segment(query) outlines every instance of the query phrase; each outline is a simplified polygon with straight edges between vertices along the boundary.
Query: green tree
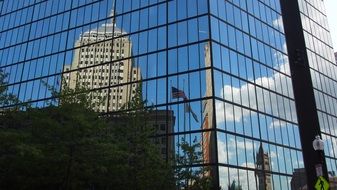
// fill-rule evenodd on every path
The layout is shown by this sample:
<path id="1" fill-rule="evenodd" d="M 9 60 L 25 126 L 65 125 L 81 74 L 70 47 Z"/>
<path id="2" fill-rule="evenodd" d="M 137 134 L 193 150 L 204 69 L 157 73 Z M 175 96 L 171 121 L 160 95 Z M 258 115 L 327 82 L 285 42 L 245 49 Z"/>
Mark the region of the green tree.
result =
<path id="1" fill-rule="evenodd" d="M 6 80 L 7 74 L 3 72 L 4 71 L 0 69 L 0 106 L 6 106 L 13 105 L 19 103 L 17 97 L 12 94 L 7 92 L 8 89 Z"/>
<path id="2" fill-rule="evenodd" d="M 54 95 L 58 97 L 57 104 L 50 102 L 49 106 L 42 109 L 28 108 L 24 111 L 12 110 L 0 115 L 0 189 L 122 189 L 174 189 L 173 173 L 162 159 L 157 148 L 148 137 L 154 132 L 145 124 L 147 111 L 144 107 L 140 97 L 136 96 L 129 106 L 135 111 L 107 116 L 103 116 L 93 110 L 95 106 L 90 100 L 90 94 L 85 88 L 70 89 L 65 87 L 60 94 L 53 91 Z"/>
<path id="3" fill-rule="evenodd" d="M 199 144 L 195 138 L 192 144 L 189 144 L 183 137 L 181 143 L 178 145 L 181 149 L 181 153 L 176 155 L 176 159 L 175 161 L 177 166 L 175 170 L 176 181 L 179 188 L 189 190 L 206 190 L 213 189 L 213 184 L 210 167 L 192 167 L 190 166 L 202 164 L 203 160 L 200 142 Z"/>
<path id="4" fill-rule="evenodd" d="M 145 102 L 143 100 L 141 91 L 141 87 L 140 85 L 136 91 L 136 94 L 130 102 L 125 105 L 123 109 L 126 109 L 120 114 L 108 115 L 108 120 L 112 122 L 111 126 L 112 133 L 115 134 L 114 138 L 123 145 L 123 149 L 129 153 L 127 157 L 128 163 L 128 170 L 122 170 L 127 173 L 128 179 L 128 184 L 127 189 L 145 189 L 143 190 L 152 189 L 174 189 L 174 182 L 173 171 L 170 165 L 168 165 L 161 155 L 157 146 L 150 137 L 155 135 L 156 130 L 149 121 L 149 113 L 155 110 L 144 108 Z"/>

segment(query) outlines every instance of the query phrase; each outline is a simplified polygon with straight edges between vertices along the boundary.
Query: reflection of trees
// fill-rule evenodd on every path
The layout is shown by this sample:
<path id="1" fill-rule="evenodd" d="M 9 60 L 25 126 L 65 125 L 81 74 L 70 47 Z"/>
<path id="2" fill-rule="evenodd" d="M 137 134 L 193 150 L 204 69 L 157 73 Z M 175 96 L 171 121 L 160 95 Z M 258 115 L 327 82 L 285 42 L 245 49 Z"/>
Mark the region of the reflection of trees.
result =
<path id="1" fill-rule="evenodd" d="M 56 107 L 52 104 L 42 109 L 28 109 L 24 111 L 9 111 L 4 114 L 0 114 L 0 189 L 118 189 L 122 190 L 137 189 L 141 190 L 154 189 L 170 190 L 174 189 L 174 182 L 171 168 L 164 162 L 155 144 L 148 138 L 154 131 L 146 125 L 147 111 L 140 96 L 135 97 L 128 105 L 134 111 L 122 113 L 118 116 L 126 121 L 121 123 L 114 122 L 114 117 L 103 117 L 92 109 L 97 106 L 92 104 L 85 90 L 78 91 L 68 88 L 59 93 L 54 91 L 55 96 L 59 99 L 60 104 Z"/>
<path id="2" fill-rule="evenodd" d="M 203 154 L 201 150 L 200 152 L 201 147 L 200 143 L 198 143 L 196 138 L 194 139 L 192 144 L 187 143 L 185 139 L 186 138 L 182 138 L 182 142 L 178 145 L 181 149 L 181 154 L 176 154 L 176 170 L 175 168 L 176 181 L 178 189 L 191 190 L 196 190 L 211 189 L 212 185 L 212 178 L 209 174 L 210 172 L 210 168 L 204 166 L 198 167 L 193 167 L 193 165 L 198 165 L 203 163 Z"/>
<path id="3" fill-rule="evenodd" d="M 74 87 L 70 87 L 66 82 L 67 81 L 62 80 L 62 85 L 60 91 L 58 91 L 58 88 L 54 86 L 50 85 L 45 81 L 42 80 L 43 85 L 47 87 L 47 88 L 50 92 L 53 98 L 50 100 L 46 100 L 47 105 L 61 105 L 66 102 L 69 103 L 79 104 L 83 104 L 86 107 L 94 108 L 98 107 L 102 105 L 106 98 L 101 96 L 100 95 L 100 91 L 90 91 L 90 89 L 80 85 L 78 81 L 77 80 Z M 98 98 L 93 98 L 96 97 Z"/>
<path id="4" fill-rule="evenodd" d="M 242 187 L 240 183 L 239 182 L 237 186 L 235 179 L 230 186 L 229 184 L 228 186 L 228 190 L 242 190 Z"/>
<path id="5" fill-rule="evenodd" d="M 10 105 L 14 105 L 19 103 L 19 101 L 17 97 L 10 93 L 8 93 L 8 87 L 6 85 L 8 84 L 5 81 L 8 75 L 9 74 L 4 73 L 4 71 L 0 69 L 0 105 L 1 107 Z M 0 110 L 1 112 L 1 108 Z"/>

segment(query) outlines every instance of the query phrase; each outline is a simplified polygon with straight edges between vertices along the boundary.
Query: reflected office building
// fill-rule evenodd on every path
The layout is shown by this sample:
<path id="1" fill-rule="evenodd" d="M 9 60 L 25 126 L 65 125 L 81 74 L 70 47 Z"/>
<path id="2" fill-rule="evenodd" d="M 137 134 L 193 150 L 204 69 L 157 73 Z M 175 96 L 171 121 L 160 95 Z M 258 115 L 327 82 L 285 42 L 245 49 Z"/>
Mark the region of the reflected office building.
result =
<path id="1" fill-rule="evenodd" d="M 112 19 L 111 23 L 103 24 L 97 28 L 86 32 L 80 35 L 79 39 L 75 43 L 75 49 L 72 63 L 69 65 L 65 65 L 63 69 L 65 73 L 62 78 L 62 89 L 66 87 L 73 89 L 77 87 L 82 87 L 88 89 L 102 89 L 92 93 L 92 98 L 94 102 L 97 102 L 96 110 L 103 112 L 112 111 L 118 111 L 129 102 L 130 102 L 135 95 L 138 86 L 136 83 L 128 84 L 129 83 L 141 80 L 140 79 L 140 70 L 133 66 L 132 58 L 130 59 L 132 44 L 126 35 L 127 33 L 116 26 L 114 19 Z M 109 86 L 115 86 L 121 84 L 127 84 L 126 85 L 114 88 L 103 88 Z M 118 40 L 111 41 L 114 38 L 118 38 Z M 113 12 L 110 16 L 114 16 Z"/>
<path id="2" fill-rule="evenodd" d="M 127 33 L 116 26 L 113 10 L 110 16 L 112 18 L 110 23 L 103 24 L 99 27 L 81 34 L 79 38 L 75 43 L 75 47 L 80 47 L 75 49 L 72 64 L 64 66 L 64 72 L 62 80 L 61 90 L 69 88 L 74 90 L 81 87 L 87 90 L 95 89 L 91 94 L 92 102 L 97 103 L 94 108 L 99 112 L 108 112 L 128 110 L 128 104 L 132 102 L 133 98 L 138 95 L 143 96 L 141 85 L 141 69 L 136 67 L 134 61 L 131 57 L 132 53 L 132 43 L 129 39 Z M 152 141 L 159 146 L 158 147 L 164 159 L 168 158 L 172 159 L 174 151 L 174 138 L 171 137 L 167 138 L 165 134 L 168 132 L 171 133 L 174 125 L 174 112 L 167 110 L 151 110 L 148 115 L 146 124 L 155 128 L 157 137 Z M 112 113 L 110 120 L 116 123 L 127 123 L 126 118 L 121 117 L 117 114 Z M 114 88 L 105 88 L 108 86 L 118 86 Z M 119 40 L 112 40 L 117 37 Z"/>
<path id="3" fill-rule="evenodd" d="M 91 90 L 93 102 L 103 100 L 95 109 L 103 114 L 118 114 L 132 99 L 139 92 L 146 107 L 151 109 L 149 124 L 157 129 L 157 137 L 153 142 L 158 144 L 163 156 L 169 162 L 185 154 L 180 144 L 199 145 L 195 151 L 199 156 L 193 163 L 178 166 L 190 171 L 205 170 L 193 180 L 181 180 L 177 185 L 178 189 L 188 189 L 200 178 L 211 177 L 215 188 L 227 189 L 233 185 L 246 190 L 292 190 L 307 186 L 311 188 L 316 180 L 315 165 L 318 158 L 312 147 L 312 142 L 318 133 L 325 142 L 323 169 L 337 174 L 337 69 L 324 8 L 324 0 L 242 0 L 238 1 L 222 0 L 94 0 L 90 1 L 72 0 L 22 1 L 0 0 L 0 69 L 8 73 L 7 81 L 8 93 L 14 94 L 23 102 L 27 102 L 36 107 L 46 106 L 46 102 L 54 98 L 47 86 L 54 86 L 58 91 L 67 86 L 73 90 L 77 85 Z M 14 105 L 1 105 L 0 109 L 10 107 Z"/>

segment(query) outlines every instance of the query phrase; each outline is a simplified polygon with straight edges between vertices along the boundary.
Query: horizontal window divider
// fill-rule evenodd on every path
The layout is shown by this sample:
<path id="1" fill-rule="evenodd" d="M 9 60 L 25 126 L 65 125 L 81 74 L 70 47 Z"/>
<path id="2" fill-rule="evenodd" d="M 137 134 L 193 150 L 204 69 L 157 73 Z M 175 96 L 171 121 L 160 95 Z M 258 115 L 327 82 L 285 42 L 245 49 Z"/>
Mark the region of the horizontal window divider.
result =
<path id="1" fill-rule="evenodd" d="M 273 26 L 266 22 L 265 22 L 253 14 L 252 14 L 247 10 L 243 9 L 239 6 L 238 6 L 235 4 L 229 1 L 227 2 L 231 4 L 235 7 L 251 16 L 256 19 L 270 27 L 278 31 L 284 35 L 284 33 L 283 33 Z M 220 20 L 225 23 L 234 27 L 237 29 L 239 29 L 234 25 L 233 25 L 222 19 L 212 13 L 210 13 L 211 15 L 212 16 Z M 264 5 L 274 11 L 280 16 L 282 15 L 274 9 L 268 5 L 261 1 L 258 2 Z"/>
<path id="2" fill-rule="evenodd" d="M 117 60 L 119 61 L 108 62 L 102 63 L 100 64 L 87 67 L 79 68 L 72 70 L 61 72 L 60 73 L 48 74 L 48 75 L 21 81 L 13 83 L 9 83 L 2 86 L 6 87 L 13 86 L 18 84 L 25 83 L 32 81 L 45 79 L 51 77 L 60 75 L 62 78 L 62 75 L 79 72 L 79 71 L 87 69 L 91 69 L 97 67 L 103 66 L 111 64 L 118 62 L 125 61 L 123 60 Z M 130 82 L 111 86 L 108 87 L 113 87 L 120 86 L 137 83 L 142 82 L 150 81 L 152 80 L 166 78 L 174 76 L 177 76 L 185 74 L 203 71 L 211 69 L 211 67 L 202 67 L 204 68 L 192 69 L 194 70 L 189 70 L 182 72 L 175 73 L 171 74 L 158 76 Z"/>
<path id="3" fill-rule="evenodd" d="M 33 4 L 23 7 L 16 9 L 10 12 L 8 12 L 4 14 L 0 14 L 0 17 L 6 16 L 15 12 L 21 11 L 21 10 L 29 8 L 34 6 L 38 4 L 41 4 L 48 1 L 49 0 L 41 0 L 38 2 L 33 2 Z"/>
<path id="4" fill-rule="evenodd" d="M 236 136 L 247 139 L 260 142 L 263 143 L 269 144 L 281 147 L 290 149 L 299 151 L 303 151 L 302 150 L 295 147 L 288 146 L 283 144 L 276 143 L 274 142 L 261 139 L 249 136 L 244 135 L 229 131 L 217 128 L 216 127 L 216 131 L 219 132 L 226 134 L 230 134 L 231 135 Z"/>
<path id="5" fill-rule="evenodd" d="M 242 166 L 239 166 L 228 164 L 218 162 L 220 163 L 218 164 L 221 168 L 221 166 L 223 167 L 234 168 L 243 170 L 247 170 L 256 172 L 258 171 L 262 171 L 269 174 L 276 175 L 280 175 L 289 177 L 293 177 L 293 175 L 292 174 L 288 174 L 279 172 L 272 171 L 262 170 L 250 168 Z"/>
<path id="6" fill-rule="evenodd" d="M 195 130 L 185 131 L 177 132 L 169 133 L 161 134 L 150 136 L 150 138 L 155 138 L 166 137 L 170 137 L 180 135 L 191 135 L 200 133 L 215 132 L 215 129 L 203 129 L 199 130 Z"/>
<path id="7" fill-rule="evenodd" d="M 239 107 L 255 112 L 261 114 L 277 119 L 281 121 L 283 121 L 294 125 L 298 125 L 298 124 L 292 121 L 289 121 L 285 119 L 278 117 L 274 115 L 262 112 L 258 110 L 252 109 L 254 108 L 247 107 L 243 105 L 241 105 L 237 103 L 222 99 L 218 97 L 213 98 L 216 100 L 222 101 L 222 102 L 231 104 L 236 106 Z"/>
<path id="8" fill-rule="evenodd" d="M 286 98 L 290 100 L 295 101 L 295 99 L 287 96 L 275 91 L 273 91 L 270 89 L 262 86 L 246 79 L 242 78 L 238 76 L 234 75 L 231 73 L 221 70 L 217 68 L 214 68 L 214 70 L 215 70 L 222 73 L 223 74 L 229 75 L 231 77 L 238 79 L 247 83 L 263 89 L 273 93 L 280 96 L 284 98 Z"/>
<path id="9" fill-rule="evenodd" d="M 215 43 L 229 50 L 233 51 L 238 54 L 247 58 L 251 59 L 251 60 L 260 64 L 274 71 L 276 71 L 285 75 L 289 77 L 291 77 L 291 76 L 274 68 L 275 67 L 271 67 L 271 66 L 261 62 L 260 61 L 255 59 L 252 57 L 247 56 L 247 55 L 240 52 L 230 47 L 223 44 L 212 39 L 211 38 L 211 42 L 214 43 Z M 286 55 L 285 53 L 284 55 L 288 57 L 287 53 Z M 280 53 L 282 53 L 281 51 Z"/>
<path id="10" fill-rule="evenodd" d="M 118 39 L 128 37 L 132 35 L 137 34 L 159 28 L 173 24 L 174 24 L 188 20 L 193 19 L 195 19 L 204 16 L 208 14 L 201 14 L 203 15 L 199 15 L 188 18 L 174 22 L 166 24 L 163 24 L 136 31 L 137 32 L 132 32 L 115 37 L 116 36 L 99 41 L 95 41 L 94 43 L 90 43 L 79 47 L 76 47 L 68 49 L 66 50 L 71 50 L 71 49 L 89 46 L 94 45 L 96 44 Z M 0 48 L 0 51 L 3 50 L 11 48 L 16 46 L 35 41 L 52 36 L 63 33 L 64 32 L 68 32 L 72 30 L 80 28 L 94 24 L 111 19 L 111 18 L 107 19 L 102 19 L 98 21 L 93 21 L 93 22 L 71 28 L 70 28 L 63 30 L 50 34 L 31 39 L 8 46 Z M 1 35 L 1 31 L 0 33 Z"/>
<path id="11" fill-rule="evenodd" d="M 334 115 L 327 112 L 323 110 L 316 108 L 317 110 L 318 111 L 322 113 L 332 117 L 337 118 L 337 115 Z"/>
<path id="12" fill-rule="evenodd" d="M 216 163 L 202 163 L 203 164 L 198 164 L 182 165 L 175 165 L 174 168 L 182 168 L 197 167 L 208 167 L 206 166 L 211 167 L 215 167 L 219 165 Z M 204 161 L 202 160 L 200 160 L 200 162 Z"/>
<path id="13" fill-rule="evenodd" d="M 115 88 L 124 86 L 128 85 L 137 84 L 141 82 L 145 82 L 147 81 L 165 78 L 167 78 L 167 76 L 161 76 L 161 77 L 139 81 L 135 81 L 119 84 L 114 85 L 110 86 L 106 86 L 97 88 L 88 89 L 85 92 L 93 92 L 97 91 L 106 90 L 110 88 Z M 54 99 L 58 99 L 60 97 L 54 96 L 50 96 L 52 97 L 44 98 L 43 98 L 36 100 L 25 101 L 25 102 L 14 105 L 8 105 L 0 107 L 1 108 L 8 108 L 13 107 L 19 105 L 23 105 L 26 103 L 30 104 L 31 103 L 39 102 L 43 102 Z M 166 103 L 155 105 L 155 107 L 159 107 L 172 105 L 181 103 L 185 103 L 185 101 L 178 101 L 176 102 Z M 199 99 L 190 99 L 190 102 L 198 101 L 203 100 L 208 98 L 201 98 Z M 29 82 L 32 81 L 42 80 L 44 78 L 48 78 L 51 76 L 46 76 L 48 77 L 44 77 L 41 79 L 33 80 L 35 79 L 29 80 Z M 73 95 L 80 94 L 84 92 L 77 92 L 79 93 L 74 93 L 70 95 Z M 151 108 L 154 106 L 147 106 L 147 108 Z M 24 82 L 21 82 L 17 84 L 21 84 Z M 54 75 L 56 75 L 55 73 Z M 129 111 L 131 111 L 130 109 Z"/>
<path id="14" fill-rule="evenodd" d="M 58 54 L 63 53 L 70 51 L 73 51 L 77 49 L 81 49 L 83 47 L 91 46 L 102 43 L 113 41 L 117 39 L 125 37 L 130 35 L 125 35 L 127 36 L 120 36 L 116 38 L 113 38 L 100 41 L 91 44 L 87 44 L 83 46 L 75 47 L 69 49 L 61 50 L 63 51 L 58 51 L 54 53 L 46 54 L 42 56 L 32 58 L 14 63 L 9 64 L 0 66 L 0 69 L 22 63 L 50 56 Z M 150 54 L 167 50 L 176 49 L 178 48 L 196 44 L 201 43 L 208 42 L 209 40 L 210 39 L 199 40 L 201 41 L 192 42 L 188 43 L 172 47 L 166 48 L 165 48 L 158 50 L 141 54 L 135 55 L 132 56 L 134 57 L 139 57 L 141 56 Z M 126 59 L 128 58 L 124 58 L 122 59 Z M 26 41 L 25 44 L 26 42 L 28 46 L 28 44 Z"/>
<path id="15" fill-rule="evenodd" d="M 71 8 L 68 10 L 63 11 L 55 14 L 43 17 L 44 18 L 37 19 L 33 21 L 26 23 L 22 25 L 17 26 L 1 31 L 0 30 L 0 34 L 4 32 L 5 32 L 21 27 L 26 25 L 30 25 L 35 22 L 41 21 L 55 16 L 61 15 L 65 13 L 70 12 L 73 10 L 76 10 L 89 5 L 95 4 L 95 3 L 103 1 L 104 0 L 98 0 L 82 5 L 72 8 Z M 44 0 L 44 1 L 36 3 L 32 6 L 34 6 L 41 3 L 48 1 L 49 0 Z M 100 19 L 103 20 L 107 20 L 105 19 Z M 2 14 L 1 17 L 3 16 Z M 98 22 L 100 21 L 95 21 Z"/>
<path id="16" fill-rule="evenodd" d="M 337 97 L 328 93 L 316 88 L 317 87 L 313 87 L 313 89 L 331 98 L 336 100 L 337 102 Z"/>

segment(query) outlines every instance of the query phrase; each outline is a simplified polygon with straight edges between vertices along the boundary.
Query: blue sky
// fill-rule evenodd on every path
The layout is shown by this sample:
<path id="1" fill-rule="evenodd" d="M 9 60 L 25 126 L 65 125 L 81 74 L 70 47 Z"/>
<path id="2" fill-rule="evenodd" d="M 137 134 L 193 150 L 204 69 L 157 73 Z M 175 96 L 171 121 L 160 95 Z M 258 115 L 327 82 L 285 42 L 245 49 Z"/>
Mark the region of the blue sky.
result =
<path id="1" fill-rule="evenodd" d="M 326 13 L 327 13 L 328 20 L 333 43 L 334 51 L 337 52 L 337 10 L 336 12 L 337 6 L 337 0 L 325 0 Z"/>

